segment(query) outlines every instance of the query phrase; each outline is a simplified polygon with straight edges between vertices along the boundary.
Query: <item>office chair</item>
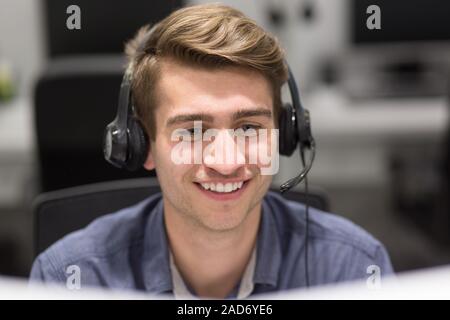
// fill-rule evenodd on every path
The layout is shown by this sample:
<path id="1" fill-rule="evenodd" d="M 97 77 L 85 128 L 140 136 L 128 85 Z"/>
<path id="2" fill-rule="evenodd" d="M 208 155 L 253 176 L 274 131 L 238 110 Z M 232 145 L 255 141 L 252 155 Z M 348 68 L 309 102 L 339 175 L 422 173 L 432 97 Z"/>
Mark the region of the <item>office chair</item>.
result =
<path id="1" fill-rule="evenodd" d="M 35 200 L 33 205 L 35 248 L 36 256 L 50 245 L 70 232 L 83 228 L 93 220 L 105 214 L 114 212 L 120 209 L 134 204 L 160 191 L 159 183 L 156 178 L 138 178 L 118 181 L 112 181 L 81 186 L 41 194 Z M 311 187 L 308 197 L 310 206 L 325 211 L 329 211 L 329 201 L 324 191 Z M 292 190 L 282 196 L 287 199 L 305 203 L 307 195 L 300 191 Z M 277 191 L 278 187 L 271 190 Z"/>
<path id="2" fill-rule="evenodd" d="M 450 122 L 447 122 L 447 127 L 443 136 L 441 146 L 441 153 L 442 153 L 437 165 L 438 179 L 436 192 L 432 200 L 434 204 L 434 212 L 432 212 L 431 233 L 438 241 L 446 245 L 450 245 L 450 164 Z M 450 108 L 450 74 L 449 72 L 447 84 L 448 89 L 447 96 L 447 108 Z"/>

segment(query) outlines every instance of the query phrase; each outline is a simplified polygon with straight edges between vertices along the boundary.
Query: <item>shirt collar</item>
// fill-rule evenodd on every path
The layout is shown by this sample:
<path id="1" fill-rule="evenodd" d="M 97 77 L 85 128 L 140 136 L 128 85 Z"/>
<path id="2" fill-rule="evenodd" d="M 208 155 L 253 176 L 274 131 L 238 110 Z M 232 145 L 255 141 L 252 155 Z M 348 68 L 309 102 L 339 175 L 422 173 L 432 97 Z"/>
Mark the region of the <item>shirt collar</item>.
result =
<path id="1" fill-rule="evenodd" d="M 256 262 L 256 250 L 254 249 L 252 253 L 241 280 L 238 286 L 238 290 L 230 295 L 229 298 L 233 298 L 242 299 L 246 298 L 251 295 L 254 287 L 254 282 L 253 282 L 255 266 Z M 170 254 L 170 267 L 172 274 L 173 292 L 176 299 L 199 299 L 199 297 L 195 296 L 190 290 L 185 283 L 174 262 L 172 254 Z"/>
<path id="2" fill-rule="evenodd" d="M 163 203 L 161 195 L 159 195 L 161 198 L 148 217 L 146 225 L 143 248 L 142 271 L 144 283 L 146 291 L 154 293 L 164 293 L 172 291 L 172 283 L 169 260 L 169 256 L 168 239 L 166 234 L 163 211 Z"/>

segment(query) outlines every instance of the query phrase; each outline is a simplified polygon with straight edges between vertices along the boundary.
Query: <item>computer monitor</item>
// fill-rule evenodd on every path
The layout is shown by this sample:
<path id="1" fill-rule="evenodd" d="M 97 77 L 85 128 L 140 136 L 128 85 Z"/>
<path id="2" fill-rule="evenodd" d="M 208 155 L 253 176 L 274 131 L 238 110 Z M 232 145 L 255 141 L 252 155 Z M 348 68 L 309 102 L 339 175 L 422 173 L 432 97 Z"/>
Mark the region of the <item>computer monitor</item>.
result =
<path id="1" fill-rule="evenodd" d="M 184 0 L 151 1 L 147 0 L 117 1 L 105 0 L 43 0 L 43 11 L 46 31 L 48 56 L 52 58 L 67 55 L 92 54 L 111 54 L 123 52 L 125 42 L 132 37 L 139 28 L 145 24 L 157 22 L 176 9 L 182 7 Z M 81 28 L 71 30 L 66 26 L 66 22 L 70 15 L 66 9 L 72 5 L 77 5 L 80 9 L 80 16 Z"/>
<path id="2" fill-rule="evenodd" d="M 345 76 L 344 87 L 350 96 L 357 98 L 416 97 L 430 97 L 441 96 L 446 93 L 447 70 L 450 65 L 450 1 L 446 0 L 349 0 L 350 16 L 348 34 L 349 34 L 351 54 L 346 63 L 351 71 Z M 371 5 L 379 6 L 380 29 L 370 29 L 367 25 L 367 21 L 374 11 L 366 12 Z"/>
<path id="3" fill-rule="evenodd" d="M 411 42 L 450 42 L 450 1 L 444 0 L 352 0 L 352 12 L 351 16 L 352 24 L 352 41 L 356 44 L 372 44 L 391 43 L 398 42 L 402 43 Z M 373 30 L 367 28 L 366 21 L 370 14 L 366 12 L 367 8 L 371 5 L 377 5 L 380 7 L 381 29 Z"/>

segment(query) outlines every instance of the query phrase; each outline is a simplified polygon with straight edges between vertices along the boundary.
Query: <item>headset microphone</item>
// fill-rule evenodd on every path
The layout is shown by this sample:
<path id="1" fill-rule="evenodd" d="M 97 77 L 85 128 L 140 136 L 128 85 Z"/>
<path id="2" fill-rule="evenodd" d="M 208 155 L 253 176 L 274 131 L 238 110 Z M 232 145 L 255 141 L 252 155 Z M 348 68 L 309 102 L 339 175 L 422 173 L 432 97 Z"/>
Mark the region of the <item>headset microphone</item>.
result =
<path id="1" fill-rule="evenodd" d="M 315 156 L 315 144 L 314 139 L 311 143 L 310 150 L 310 154 L 309 161 L 307 165 L 305 165 L 304 152 L 303 150 L 300 150 L 300 155 L 302 162 L 303 168 L 304 168 L 296 177 L 292 178 L 284 183 L 280 186 L 280 192 L 283 193 L 290 190 L 292 188 L 298 184 L 304 179 L 305 179 L 308 173 L 312 166 Z"/>

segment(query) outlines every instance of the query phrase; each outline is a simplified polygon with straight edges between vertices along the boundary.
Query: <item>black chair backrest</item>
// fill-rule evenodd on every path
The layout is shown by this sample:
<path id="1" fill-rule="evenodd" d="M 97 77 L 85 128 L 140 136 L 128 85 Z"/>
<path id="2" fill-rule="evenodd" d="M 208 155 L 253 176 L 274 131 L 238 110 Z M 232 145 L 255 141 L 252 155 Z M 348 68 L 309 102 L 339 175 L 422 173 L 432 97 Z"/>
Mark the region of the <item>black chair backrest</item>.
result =
<path id="1" fill-rule="evenodd" d="M 33 207 L 35 240 L 35 254 L 37 255 L 59 239 L 71 232 L 82 228 L 98 217 L 132 205 L 160 191 L 160 187 L 156 178 L 138 178 L 119 181 L 112 181 L 70 188 L 41 194 L 35 199 Z M 325 211 L 329 211 L 329 203 L 326 195 L 322 190 L 314 189 L 307 196 L 303 192 L 292 190 L 283 196 L 288 199 L 304 203 L 309 199 L 308 203 L 313 207 Z"/>

